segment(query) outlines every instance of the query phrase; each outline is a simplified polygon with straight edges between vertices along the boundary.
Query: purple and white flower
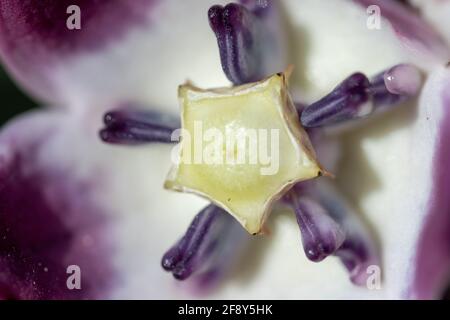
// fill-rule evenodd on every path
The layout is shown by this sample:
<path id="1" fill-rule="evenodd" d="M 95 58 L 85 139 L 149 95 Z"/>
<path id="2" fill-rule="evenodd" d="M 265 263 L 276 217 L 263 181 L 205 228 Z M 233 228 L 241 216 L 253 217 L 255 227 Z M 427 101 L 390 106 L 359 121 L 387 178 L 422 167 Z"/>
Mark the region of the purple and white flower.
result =
<path id="1" fill-rule="evenodd" d="M 332 0 L 242 1 L 232 4 L 222 1 L 137 0 L 133 1 L 0 0 L 0 55 L 5 67 L 22 88 L 48 106 L 15 118 L 0 131 L 0 299 L 197 298 L 200 290 L 212 298 L 439 298 L 446 286 L 450 269 L 450 202 L 446 194 L 450 188 L 449 153 L 446 143 L 450 136 L 450 34 L 445 26 L 450 16 L 448 1 L 413 1 L 422 15 L 396 0 Z M 227 213 L 197 197 L 167 192 L 161 187 L 170 164 L 170 132 L 178 127 L 176 87 L 188 78 L 204 88 L 256 81 L 289 65 L 295 64 L 291 89 L 321 162 L 336 175 L 335 181 L 325 177 L 298 185 L 278 204 L 267 224 L 272 234 L 253 238 Z M 379 264 L 383 279 L 380 290 L 366 289 L 367 267 Z M 81 30 L 66 29 L 67 6 L 75 4 L 81 8 Z M 378 4 L 382 16 L 380 29 L 367 29 L 367 5 Z M 81 268 L 81 290 L 67 288 L 67 268 L 74 264 Z"/>

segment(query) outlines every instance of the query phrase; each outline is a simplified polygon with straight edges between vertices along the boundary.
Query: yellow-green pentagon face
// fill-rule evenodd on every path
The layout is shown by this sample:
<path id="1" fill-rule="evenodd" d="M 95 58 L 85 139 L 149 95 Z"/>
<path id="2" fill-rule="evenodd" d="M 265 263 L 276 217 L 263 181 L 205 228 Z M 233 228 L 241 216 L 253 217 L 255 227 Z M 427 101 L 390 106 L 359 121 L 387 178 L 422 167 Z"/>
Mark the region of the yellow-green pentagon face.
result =
<path id="1" fill-rule="evenodd" d="M 173 166 L 165 183 L 166 188 L 179 191 L 196 193 L 210 200 L 233 215 L 250 234 L 259 233 L 274 201 L 278 200 L 294 183 L 319 176 L 322 170 L 316 159 L 307 135 L 300 124 L 297 113 L 288 92 L 285 74 L 277 74 L 262 81 L 232 88 L 226 88 L 203 90 L 188 84 L 179 87 L 182 120 L 181 141 L 179 146 L 178 163 Z"/>

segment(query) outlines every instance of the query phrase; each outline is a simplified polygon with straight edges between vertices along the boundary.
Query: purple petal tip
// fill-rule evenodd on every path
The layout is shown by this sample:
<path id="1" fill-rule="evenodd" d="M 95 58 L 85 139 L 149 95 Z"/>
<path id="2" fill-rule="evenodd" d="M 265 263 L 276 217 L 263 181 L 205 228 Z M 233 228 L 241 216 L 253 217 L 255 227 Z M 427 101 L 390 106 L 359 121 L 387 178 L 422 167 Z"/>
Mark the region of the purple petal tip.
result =
<path id="1" fill-rule="evenodd" d="M 100 139 L 107 143 L 130 145 L 135 145 L 156 142 L 169 143 L 173 143 L 172 134 L 180 125 L 178 120 L 171 117 L 155 111 L 139 111 L 123 108 L 109 112 L 104 115 L 104 121 L 105 127 L 99 133 Z"/>
<path id="2" fill-rule="evenodd" d="M 211 204 L 203 209 L 194 219 L 183 237 L 171 248 L 165 253 L 162 259 L 161 264 L 164 270 L 171 272 L 174 278 L 178 280 L 185 280 L 192 277 L 202 287 L 208 286 L 215 282 L 226 273 L 232 262 L 239 256 L 239 252 L 244 246 L 244 241 L 248 236 L 239 224 L 227 213 L 216 206 Z"/>
<path id="3" fill-rule="evenodd" d="M 336 251 L 341 245 L 345 238 L 345 234 L 337 223 L 331 218 L 323 207 L 312 199 L 304 196 L 300 196 L 296 195 L 295 191 L 291 191 L 290 200 L 296 215 L 297 221 L 300 229 L 304 251 L 308 259 L 315 262 L 321 261 Z"/>
<path id="4" fill-rule="evenodd" d="M 257 81 L 267 76 L 272 73 L 278 72 L 277 68 L 283 68 L 284 58 L 282 53 L 283 49 L 279 42 L 283 39 L 273 3 L 268 4 L 264 1 L 243 1 L 242 4 L 232 3 L 222 6 L 216 5 L 211 7 L 208 12 L 209 23 L 216 36 L 219 49 L 222 67 L 229 80 L 235 84 L 240 84 Z"/>
<path id="5" fill-rule="evenodd" d="M 369 99 L 368 89 L 370 85 L 369 81 L 366 76 L 361 73 L 355 73 L 347 78 L 340 84 L 329 94 L 323 98 L 305 108 L 301 115 L 302 124 L 307 127 L 315 127 L 339 123 L 356 117 L 360 117 L 361 113 L 366 113 L 364 108 Z"/>
<path id="6" fill-rule="evenodd" d="M 363 73 L 355 73 L 347 78 L 327 95 L 318 101 L 304 108 L 301 114 L 301 122 L 306 127 L 319 127 L 338 124 L 365 117 L 375 112 L 388 109 L 418 94 L 422 83 L 422 78 L 420 72 L 416 67 L 406 64 L 400 64 L 380 73 L 369 80 Z"/>

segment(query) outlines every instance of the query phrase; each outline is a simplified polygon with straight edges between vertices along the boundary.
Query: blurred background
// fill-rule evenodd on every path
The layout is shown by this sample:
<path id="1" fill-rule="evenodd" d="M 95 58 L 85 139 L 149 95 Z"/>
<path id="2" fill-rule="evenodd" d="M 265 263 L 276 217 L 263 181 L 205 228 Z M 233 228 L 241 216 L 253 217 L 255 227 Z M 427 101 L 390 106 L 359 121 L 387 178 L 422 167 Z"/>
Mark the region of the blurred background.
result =
<path id="1" fill-rule="evenodd" d="M 0 126 L 3 126 L 3 124 L 16 115 L 33 108 L 38 104 L 22 93 L 11 80 L 2 68 L 0 64 L 0 97 L 1 101 L 0 116 Z"/>

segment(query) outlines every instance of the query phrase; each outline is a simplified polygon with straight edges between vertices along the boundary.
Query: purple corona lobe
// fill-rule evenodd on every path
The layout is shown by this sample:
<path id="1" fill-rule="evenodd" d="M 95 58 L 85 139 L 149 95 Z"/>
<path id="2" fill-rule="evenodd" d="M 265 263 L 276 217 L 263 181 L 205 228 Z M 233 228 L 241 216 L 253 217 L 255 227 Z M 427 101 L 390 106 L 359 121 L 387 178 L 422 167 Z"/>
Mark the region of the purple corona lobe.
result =
<path id="1" fill-rule="evenodd" d="M 345 235 L 345 239 L 340 247 L 335 253 L 341 260 L 349 272 L 350 278 L 356 285 L 365 285 L 368 276 L 367 267 L 374 266 L 381 267 L 379 255 L 374 239 L 370 231 L 365 225 L 343 197 L 339 193 L 335 188 L 323 181 L 318 181 L 316 187 L 316 194 L 317 200 L 328 212 L 335 222 L 336 221 L 342 229 Z"/>
<path id="2" fill-rule="evenodd" d="M 422 82 L 420 73 L 415 67 L 405 64 L 400 64 L 380 73 L 369 80 L 364 74 L 360 73 L 353 74 L 347 78 L 327 95 L 316 102 L 304 108 L 301 114 L 301 118 L 302 124 L 306 127 L 318 127 L 336 124 L 368 116 L 374 112 L 381 110 L 385 110 L 389 107 L 394 106 L 418 94 Z"/>
<path id="3" fill-rule="evenodd" d="M 278 22 L 277 1 L 243 1 L 242 4 L 231 3 L 223 7 L 218 5 L 211 7 L 208 12 L 208 16 L 210 25 L 217 38 L 222 66 L 225 73 L 229 80 L 235 84 L 240 84 L 257 81 L 272 73 L 278 72 L 284 68 L 284 55 L 282 46 L 280 46 L 280 41 L 283 41 L 283 35 L 280 31 L 280 26 Z"/>
<path id="4" fill-rule="evenodd" d="M 244 7 L 237 4 L 229 4 L 225 7 L 215 6 L 209 10 L 210 25 L 216 34 L 220 50 L 223 69 L 228 78 L 235 84 L 239 84 L 256 81 L 260 78 L 262 51 L 258 48 L 259 44 L 257 39 L 259 31 L 261 27 L 258 18 Z"/>
<path id="5" fill-rule="evenodd" d="M 299 196 L 294 189 L 288 197 L 295 213 L 301 233 L 304 251 L 308 259 L 315 262 L 321 261 L 336 251 L 342 244 L 346 236 L 337 223 L 331 218 L 323 207 L 312 199 L 305 196 Z"/>
<path id="6" fill-rule="evenodd" d="M 125 108 L 109 112 L 105 114 L 104 119 L 105 128 L 100 131 L 100 136 L 102 140 L 108 143 L 119 144 L 126 144 L 130 145 L 141 144 L 156 142 L 170 143 L 177 142 L 172 139 L 172 133 L 180 127 L 179 120 L 168 115 L 162 114 L 155 111 L 141 111 Z"/>
<path id="7" fill-rule="evenodd" d="M 360 73 L 355 73 L 347 78 L 328 95 L 316 102 L 306 107 L 301 114 L 301 120 L 303 125 L 307 127 L 314 127 L 327 125 L 341 122 L 358 117 L 365 105 L 369 99 L 368 89 L 370 85 L 369 81 L 366 76 Z"/>
<path id="8" fill-rule="evenodd" d="M 298 183 L 285 199 L 295 212 L 301 233 L 303 248 L 308 259 L 317 262 L 322 260 L 331 255 L 338 256 L 349 273 L 351 281 L 357 285 L 365 285 L 367 277 L 367 268 L 372 265 L 380 267 L 380 261 L 374 240 L 370 232 L 341 195 L 335 189 L 332 185 L 322 178 L 318 180 Z"/>
<path id="9" fill-rule="evenodd" d="M 162 259 L 162 267 L 166 270 L 171 272 L 176 279 L 183 280 L 195 275 L 196 282 L 202 287 L 206 287 L 214 283 L 229 270 L 231 265 L 239 256 L 239 252 L 245 248 L 245 240 L 248 236 L 239 224 L 228 213 L 212 204 L 204 208 L 194 219 L 183 237 L 170 249 L 165 254 Z"/>

